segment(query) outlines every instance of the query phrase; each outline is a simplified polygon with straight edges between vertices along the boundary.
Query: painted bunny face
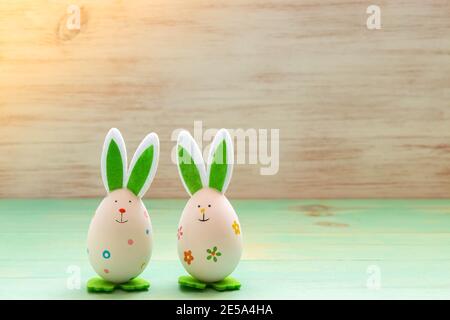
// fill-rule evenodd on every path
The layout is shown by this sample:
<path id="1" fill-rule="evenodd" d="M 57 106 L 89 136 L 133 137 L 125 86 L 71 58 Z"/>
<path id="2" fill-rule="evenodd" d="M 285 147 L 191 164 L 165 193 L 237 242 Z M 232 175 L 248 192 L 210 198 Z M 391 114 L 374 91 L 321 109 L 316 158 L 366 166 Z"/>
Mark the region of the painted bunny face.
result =
<path id="1" fill-rule="evenodd" d="M 225 129 L 221 129 L 213 140 L 206 168 L 200 150 L 190 134 L 185 131 L 181 132 L 178 138 L 178 167 L 181 179 L 187 191 L 191 196 L 184 209 L 178 227 L 178 254 L 184 268 L 194 277 L 205 282 L 215 282 L 223 279 L 233 272 L 240 260 L 242 249 L 242 235 L 238 218 L 232 206 L 224 194 L 231 179 L 233 160 L 233 147 L 231 137 Z"/>
<path id="2" fill-rule="evenodd" d="M 137 276 L 144 270 L 150 259 L 152 248 L 152 225 L 147 211 L 141 198 L 148 189 L 155 175 L 158 161 L 159 149 L 159 141 L 157 135 L 153 133 L 149 134 L 140 144 L 131 162 L 128 175 L 125 144 L 121 135 L 117 129 L 111 129 L 106 137 L 102 154 L 101 166 L 103 182 L 108 193 L 98 207 L 89 227 L 88 238 L 88 251 L 90 263 L 94 269 L 102 278 L 115 283 L 125 282 Z"/>
<path id="3" fill-rule="evenodd" d="M 208 228 L 212 225 L 218 225 L 223 224 L 224 216 L 221 212 L 228 210 L 228 201 L 224 195 L 216 190 L 211 188 L 203 188 L 194 194 L 188 202 L 185 208 L 185 215 L 184 219 L 192 220 L 195 224 Z"/>
<path id="4" fill-rule="evenodd" d="M 147 218 L 147 213 L 145 207 L 143 207 L 141 199 L 137 197 L 130 191 L 126 189 L 118 189 L 107 195 L 101 203 L 97 211 L 98 215 L 101 215 L 102 223 L 122 228 L 126 228 L 134 226 L 137 224 L 143 223 L 144 218 Z"/>

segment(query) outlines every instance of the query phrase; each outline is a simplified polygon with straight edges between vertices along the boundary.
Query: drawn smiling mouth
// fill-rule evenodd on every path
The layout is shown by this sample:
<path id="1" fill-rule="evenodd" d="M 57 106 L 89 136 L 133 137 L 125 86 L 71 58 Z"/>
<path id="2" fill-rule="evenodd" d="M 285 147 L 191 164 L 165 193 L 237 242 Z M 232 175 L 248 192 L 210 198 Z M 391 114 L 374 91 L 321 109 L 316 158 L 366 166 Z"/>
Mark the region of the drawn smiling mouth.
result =
<path id="1" fill-rule="evenodd" d="M 125 220 L 124 222 L 123 217 L 122 215 L 120 221 L 116 219 L 114 220 L 118 223 L 123 224 L 129 221 L 127 220 Z"/>
<path id="2" fill-rule="evenodd" d="M 203 214 L 203 218 L 202 219 L 198 219 L 198 221 L 203 222 L 209 221 L 209 217 L 208 219 L 205 219 L 205 214 Z"/>

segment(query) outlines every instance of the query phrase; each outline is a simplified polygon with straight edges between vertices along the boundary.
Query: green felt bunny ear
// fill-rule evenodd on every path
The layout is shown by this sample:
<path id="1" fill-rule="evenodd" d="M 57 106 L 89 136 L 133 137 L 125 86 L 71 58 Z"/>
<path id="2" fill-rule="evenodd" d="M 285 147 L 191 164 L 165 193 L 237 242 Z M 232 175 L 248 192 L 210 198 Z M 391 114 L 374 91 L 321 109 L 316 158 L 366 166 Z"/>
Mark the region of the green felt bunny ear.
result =
<path id="1" fill-rule="evenodd" d="M 211 145 L 207 165 L 208 186 L 217 190 L 222 193 L 225 193 L 228 187 L 232 174 L 234 158 L 234 152 L 233 143 L 229 132 L 225 129 L 220 129 L 216 135 Z"/>
<path id="2" fill-rule="evenodd" d="M 197 144 L 191 135 L 186 131 L 181 131 L 178 137 L 177 146 L 177 164 L 179 171 L 180 177 L 187 192 L 192 195 L 205 186 L 206 186 L 206 172 L 203 157 Z"/>
<path id="3" fill-rule="evenodd" d="M 125 144 L 122 136 L 119 130 L 115 128 L 111 128 L 107 135 L 104 142 L 101 160 L 101 168 L 102 178 L 105 188 L 109 192 L 123 188 L 126 175 L 127 158 Z"/>
<path id="4" fill-rule="evenodd" d="M 128 189 L 136 195 L 136 196 L 141 197 L 146 193 L 152 182 L 156 173 L 159 157 L 159 141 L 158 137 L 154 132 L 145 137 L 139 146 L 132 159 L 130 166 L 130 173 L 126 184 Z"/>

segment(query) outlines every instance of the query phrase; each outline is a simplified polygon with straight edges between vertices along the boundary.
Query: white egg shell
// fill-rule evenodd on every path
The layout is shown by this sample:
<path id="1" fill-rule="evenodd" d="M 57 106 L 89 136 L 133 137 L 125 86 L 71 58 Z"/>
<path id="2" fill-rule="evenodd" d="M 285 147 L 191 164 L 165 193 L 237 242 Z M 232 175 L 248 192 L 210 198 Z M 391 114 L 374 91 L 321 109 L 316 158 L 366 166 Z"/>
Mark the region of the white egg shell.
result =
<path id="1" fill-rule="evenodd" d="M 238 218 L 235 211 L 230 203 L 223 194 L 213 189 L 208 188 L 204 188 L 194 194 L 188 202 L 183 211 L 178 228 L 178 253 L 180 261 L 188 273 L 198 280 L 209 283 L 219 281 L 224 279 L 234 271 L 240 260 L 242 252 L 242 232 Z"/>
<path id="2" fill-rule="evenodd" d="M 122 283 L 126 282 L 142 273 L 150 259 L 152 251 L 152 227 L 150 218 L 142 200 L 126 189 L 120 189 L 112 192 L 101 202 L 91 222 L 88 233 L 87 249 L 90 262 L 97 274 L 106 280 L 115 283 Z"/>

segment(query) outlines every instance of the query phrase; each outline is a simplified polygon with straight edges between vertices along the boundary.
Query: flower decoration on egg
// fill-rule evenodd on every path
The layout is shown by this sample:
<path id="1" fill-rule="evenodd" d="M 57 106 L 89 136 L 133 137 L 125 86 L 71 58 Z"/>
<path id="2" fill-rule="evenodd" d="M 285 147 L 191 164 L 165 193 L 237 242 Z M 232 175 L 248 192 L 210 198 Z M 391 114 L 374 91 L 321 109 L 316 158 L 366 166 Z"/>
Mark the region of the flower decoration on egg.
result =
<path id="1" fill-rule="evenodd" d="M 178 240 L 180 240 L 183 235 L 182 226 L 181 226 L 178 228 L 177 235 Z"/>
<path id="2" fill-rule="evenodd" d="M 217 262 L 217 257 L 219 257 L 223 254 L 221 252 L 217 251 L 218 249 L 215 245 L 212 249 L 208 249 L 206 250 L 208 254 L 207 256 L 207 260 L 211 260 L 212 258 L 212 261 Z"/>
<path id="3" fill-rule="evenodd" d="M 192 256 L 192 251 L 190 250 L 184 252 L 184 261 L 187 262 L 188 265 L 192 264 L 191 263 L 194 259 L 193 254 Z"/>
<path id="4" fill-rule="evenodd" d="M 236 235 L 239 235 L 240 233 L 240 229 L 239 225 L 235 220 L 232 226 L 232 228 L 233 228 Z"/>

